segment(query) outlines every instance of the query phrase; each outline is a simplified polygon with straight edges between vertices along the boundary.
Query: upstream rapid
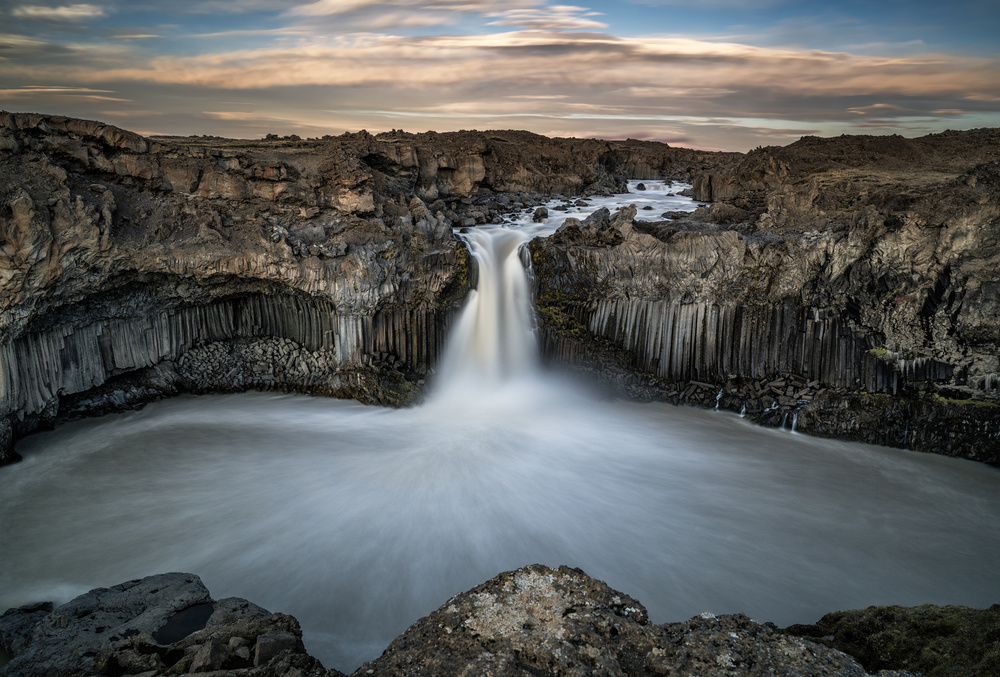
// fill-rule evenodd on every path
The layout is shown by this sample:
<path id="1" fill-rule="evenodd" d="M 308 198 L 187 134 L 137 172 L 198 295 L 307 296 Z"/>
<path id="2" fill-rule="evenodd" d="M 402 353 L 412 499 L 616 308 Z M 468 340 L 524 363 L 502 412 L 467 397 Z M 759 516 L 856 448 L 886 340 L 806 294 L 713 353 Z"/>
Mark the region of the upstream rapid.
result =
<path id="1" fill-rule="evenodd" d="M 818 439 L 752 425 L 730 413 L 608 400 L 585 385 L 542 369 L 535 347 L 529 285 L 518 248 L 531 237 L 551 233 L 561 220 L 553 215 L 546 224 L 474 228 L 464 235 L 480 264 L 479 285 L 453 330 L 428 402 L 412 409 L 390 410 L 304 396 L 260 394 L 175 398 L 135 412 L 69 424 L 21 441 L 22 463 L 0 469 L 0 609 L 50 598 L 60 603 L 91 588 L 165 571 L 198 572 L 215 597 L 239 596 L 301 620 L 307 649 L 329 666 L 348 671 L 377 655 L 406 627 L 456 594 L 506 570 L 531 563 L 575 566 L 644 602 L 654 622 L 679 621 L 701 612 L 738 612 L 781 625 L 814 621 L 828 611 L 878 604 L 946 603 L 987 606 L 1000 600 L 1000 471 L 983 465 L 932 455 Z M 587 209 L 633 202 L 663 211 L 694 208 L 689 200 L 668 195 L 672 187 L 660 184 L 645 192 L 592 201 Z"/>

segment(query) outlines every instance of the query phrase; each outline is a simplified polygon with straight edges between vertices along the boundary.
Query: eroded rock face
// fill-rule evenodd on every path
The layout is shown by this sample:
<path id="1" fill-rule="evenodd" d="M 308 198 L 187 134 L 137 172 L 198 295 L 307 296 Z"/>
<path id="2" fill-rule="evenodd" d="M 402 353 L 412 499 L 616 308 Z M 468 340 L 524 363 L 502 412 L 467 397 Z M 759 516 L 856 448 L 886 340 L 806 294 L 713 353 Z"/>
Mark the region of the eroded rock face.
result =
<path id="1" fill-rule="evenodd" d="M 451 228 L 501 221 L 511 212 L 538 205 L 545 195 L 622 191 L 625 173 L 641 165 L 690 174 L 709 170 L 724 155 L 670 148 L 662 144 L 547 138 L 520 132 L 370 135 L 365 132 L 309 141 L 274 138 L 257 141 L 198 138 L 147 138 L 97 122 L 27 114 L 0 113 L 0 394 L 0 464 L 16 459 L 11 446 L 18 437 L 65 417 L 122 410 L 171 393 L 275 388 L 332 395 L 397 406 L 414 401 L 440 350 L 449 320 L 475 278 L 474 264 Z"/>
<path id="2" fill-rule="evenodd" d="M 717 617 L 707 613 L 682 623 L 652 625 L 641 603 L 574 568 L 534 565 L 508 572 L 455 597 L 394 640 L 381 657 L 360 667 L 354 675 L 652 675 L 808 677 L 815 676 L 864 677 L 868 674 L 847 654 L 739 615 Z M 270 613 L 242 599 L 212 600 L 196 575 L 165 574 L 90 592 L 54 610 L 14 609 L 0 617 L 0 641 L 15 655 L 11 663 L 0 668 L 0 676 L 103 674 L 159 676 L 205 672 L 248 677 L 341 675 L 335 670 L 328 670 L 304 652 L 298 623 L 291 616 Z M 177 618 L 205 607 L 210 612 L 193 621 Z M 909 673 L 882 671 L 881 677 L 905 677 Z"/>
<path id="3" fill-rule="evenodd" d="M 375 217 L 381 205 L 407 204 L 400 197 L 381 193 L 376 206 L 372 171 L 357 158 L 355 150 L 335 144 L 314 155 L 238 151 L 225 144 L 215 148 L 153 142 L 99 123 L 5 113 L 0 119 L 9 150 L 0 153 L 0 233 L 0 443 L 0 461 L 14 458 L 9 446 L 17 437 L 64 416 L 120 410 L 173 392 L 275 388 L 357 397 L 364 401 L 399 405 L 413 400 L 433 363 L 450 315 L 469 287 L 469 258 L 441 215 L 417 219 L 405 205 L 389 216 Z"/>
<path id="4" fill-rule="evenodd" d="M 318 140 L 149 139 L 97 122 L 3 112 L 0 118 L 0 324 L 0 463 L 10 462 L 17 437 L 71 416 L 119 411 L 172 393 L 280 389 L 332 395 L 397 406 L 416 400 L 441 348 L 450 319 L 475 279 L 474 263 L 451 229 L 504 220 L 510 212 L 537 207 L 545 195 L 620 191 L 624 177 L 693 179 L 695 196 L 715 203 L 690 215 L 596 214 L 582 223 L 571 219 L 549 242 L 532 245 L 546 354 L 595 373 L 628 394 L 744 410 L 758 421 L 820 434 L 935 451 L 995 462 L 1000 458 L 1000 354 L 1000 170 L 996 129 L 949 133 L 911 140 L 889 137 L 808 138 L 784 148 L 764 148 L 746 154 L 713 154 L 636 141 L 549 139 L 522 132 L 350 134 Z"/>
<path id="5" fill-rule="evenodd" d="M 593 372 L 632 396 L 667 399 L 743 411 L 761 422 L 824 435 L 938 452 L 1000 464 L 1000 293 L 1000 180 L 997 143 L 975 144 L 975 138 L 997 134 L 986 130 L 922 141 L 872 141 L 874 151 L 857 139 L 803 141 L 788 148 L 757 151 L 710 180 L 712 194 L 696 184 L 696 195 L 721 201 L 693 213 L 656 221 L 637 220 L 634 213 L 614 216 L 614 233 L 583 233 L 582 224 L 568 222 L 552 238 L 531 243 L 539 311 L 547 354 Z M 946 154 L 952 142 L 960 150 Z"/>

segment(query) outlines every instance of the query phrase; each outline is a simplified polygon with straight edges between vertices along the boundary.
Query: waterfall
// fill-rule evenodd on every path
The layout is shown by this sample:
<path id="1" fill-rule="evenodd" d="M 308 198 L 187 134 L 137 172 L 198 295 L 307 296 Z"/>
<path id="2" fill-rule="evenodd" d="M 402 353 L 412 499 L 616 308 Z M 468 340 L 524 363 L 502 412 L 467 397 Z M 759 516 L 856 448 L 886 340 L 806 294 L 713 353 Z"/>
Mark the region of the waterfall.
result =
<path id="1" fill-rule="evenodd" d="M 477 388 L 497 386 L 526 376 L 535 370 L 538 359 L 529 279 L 519 255 L 520 247 L 530 239 L 531 234 L 522 229 L 502 228 L 471 229 L 463 236 L 478 266 L 479 280 L 477 288 L 471 293 L 448 342 L 442 362 L 439 386 L 443 389 L 472 385 Z"/>
<path id="2" fill-rule="evenodd" d="M 675 186 L 665 182 L 647 185 L 645 192 L 629 194 L 625 201 L 621 196 L 593 198 L 559 206 L 559 199 L 548 203 L 553 212 L 563 212 L 540 223 L 533 222 L 531 208 L 511 224 L 483 226 L 465 229 L 459 236 L 467 245 L 478 266 L 478 286 L 469 295 L 466 305 L 448 337 L 428 403 L 467 410 L 474 405 L 493 406 L 500 402 L 506 407 L 524 410 L 556 398 L 566 400 L 574 391 L 548 375 L 542 379 L 535 327 L 532 287 L 521 254 L 523 246 L 534 237 L 551 235 L 568 215 L 581 220 L 600 208 L 619 209 L 630 204 L 648 205 L 657 210 L 674 209 L 689 210 L 694 208 L 691 200 L 668 193 Z"/>
<path id="3" fill-rule="evenodd" d="M 469 294 L 467 303 L 450 333 L 427 405 L 466 410 L 475 407 L 495 413 L 496 406 L 522 411 L 550 398 L 558 384 L 541 378 L 540 359 L 535 332 L 534 308 L 529 273 L 521 256 L 523 246 L 536 235 L 548 236 L 556 226 L 523 221 L 512 227 L 498 226 L 470 228 L 461 235 L 478 265 L 478 286 Z"/>

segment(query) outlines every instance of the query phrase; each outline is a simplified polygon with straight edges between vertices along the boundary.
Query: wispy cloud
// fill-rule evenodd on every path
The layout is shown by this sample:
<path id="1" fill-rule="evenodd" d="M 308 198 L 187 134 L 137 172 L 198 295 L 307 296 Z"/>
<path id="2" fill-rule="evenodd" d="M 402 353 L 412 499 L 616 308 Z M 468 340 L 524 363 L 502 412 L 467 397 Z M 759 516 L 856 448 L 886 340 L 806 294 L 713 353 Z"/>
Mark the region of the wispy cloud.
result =
<path id="1" fill-rule="evenodd" d="M 248 112 L 222 111 L 214 112 L 206 111 L 202 114 L 219 120 L 235 121 L 236 120 L 252 120 L 255 114 Z"/>
<path id="2" fill-rule="evenodd" d="M 408 9 L 431 12 L 459 12 L 484 14 L 506 8 L 534 7 L 537 3 L 530 0 L 450 0 L 318 0 L 288 10 L 288 14 L 294 16 L 328 16 L 344 14 L 370 9 L 377 9 L 381 11 L 389 11 L 393 9 Z"/>
<path id="3" fill-rule="evenodd" d="M 34 5 L 27 5 L 16 7 L 12 10 L 13 16 L 22 18 L 52 21 L 83 21 L 104 16 L 106 13 L 104 9 L 98 6 L 90 4 L 74 4 L 66 6 L 53 7 Z"/>
<path id="4" fill-rule="evenodd" d="M 118 120 L 144 120 L 150 118 L 163 116 L 163 111 L 139 110 L 103 110 L 98 113 L 102 116 Z"/>
<path id="5" fill-rule="evenodd" d="M 136 80 L 234 89 L 302 85 L 465 85 L 475 80 L 494 83 L 497 94 L 513 94 L 515 86 L 546 85 L 598 91 L 608 88 L 647 90 L 650 81 L 668 89 L 699 91 L 709 97 L 746 88 L 819 97 L 876 95 L 1000 97 L 1000 60 L 946 55 L 921 55 L 891 59 L 812 50 L 777 49 L 686 39 L 641 39 L 530 30 L 487 35 L 412 37 L 361 35 L 304 41 L 293 45 L 183 57 L 159 57 L 143 63 L 92 72 L 70 65 L 57 69 L 93 81 Z M 883 102 L 870 110 L 896 105 Z"/>
<path id="6" fill-rule="evenodd" d="M 901 106 L 890 104 L 878 103 L 867 106 L 859 107 L 852 107 L 848 108 L 849 112 L 860 115 L 866 115 L 875 112 L 884 112 L 888 110 L 904 110 Z"/>
<path id="7" fill-rule="evenodd" d="M 595 20 L 590 17 L 601 15 L 581 7 L 560 5 L 551 7 L 514 9 L 488 13 L 486 16 L 492 19 L 487 25 L 510 26 L 534 30 L 560 30 L 601 29 L 608 28 L 607 24 Z"/>
<path id="8" fill-rule="evenodd" d="M 79 96 L 85 96 L 98 98 L 102 95 L 116 93 L 112 90 L 84 88 L 85 87 L 33 86 L 25 86 L 20 88 L 0 89 L 0 97 L 5 98 L 23 98 L 32 97 L 49 94 Z M 109 97 L 102 97 L 108 100 L 119 101 L 123 101 L 124 99 L 113 98 Z"/>
<path id="9" fill-rule="evenodd" d="M 13 57 L 17 52 L 23 52 L 26 50 L 36 50 L 44 48 L 50 45 L 45 41 L 22 35 L 10 34 L 0 34 L 0 54 L 5 54 Z"/>

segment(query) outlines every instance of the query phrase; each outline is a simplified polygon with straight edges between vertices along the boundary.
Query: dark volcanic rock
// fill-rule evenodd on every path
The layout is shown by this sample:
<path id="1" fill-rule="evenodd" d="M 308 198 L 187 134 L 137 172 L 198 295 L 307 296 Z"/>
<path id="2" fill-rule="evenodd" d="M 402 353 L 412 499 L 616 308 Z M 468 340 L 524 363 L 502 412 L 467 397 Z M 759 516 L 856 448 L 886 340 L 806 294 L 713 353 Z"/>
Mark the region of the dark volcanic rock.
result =
<path id="1" fill-rule="evenodd" d="M 597 247 L 610 246 L 615 246 L 623 242 L 634 218 L 636 212 L 635 205 L 617 211 L 613 218 L 607 208 L 601 208 L 590 215 L 582 223 L 577 219 L 568 217 L 555 233 L 548 238 L 556 245 L 571 245 Z"/>
<path id="2" fill-rule="evenodd" d="M 394 640 L 381 657 L 360 667 L 354 675 L 657 675 L 795 677 L 821 676 L 864 677 L 868 674 L 849 656 L 822 644 L 737 615 L 715 617 L 708 613 L 684 622 L 652 626 L 641 603 L 578 570 L 531 565 L 499 576 L 455 597 Z M 304 652 L 298 623 L 291 616 L 270 613 L 242 599 L 212 600 L 196 575 L 165 574 L 90 592 L 54 610 L 10 610 L 0 620 L 0 641 L 13 648 L 14 660 L 0 669 L 2 677 L 64 676 L 84 674 L 139 675 L 150 677 L 206 672 L 236 677 L 334 677 L 342 673 L 327 669 Z M 173 622 L 180 615 L 205 606 L 212 612 L 195 623 Z M 909 673 L 881 672 L 882 677 L 904 677 Z M 909 649 L 921 651 L 919 642 Z"/>
<path id="3" fill-rule="evenodd" d="M 910 139 L 879 137 L 806 138 L 785 148 L 761 148 L 745 155 L 697 152 L 648 142 L 551 139 L 523 132 L 349 134 L 313 140 L 148 139 L 98 122 L 2 112 L 0 123 L 0 464 L 16 460 L 12 445 L 19 437 L 69 417 L 120 411 L 173 393 L 279 389 L 329 395 L 394 406 L 414 402 L 435 366 L 450 319 L 476 278 L 475 263 L 451 229 L 489 222 L 540 205 L 545 195 L 620 192 L 625 178 L 694 180 L 694 196 L 714 203 L 691 214 L 667 214 L 664 221 L 634 221 L 634 211 L 598 212 L 582 222 L 570 218 L 548 242 L 532 245 L 543 341 L 549 357 L 572 362 L 633 395 L 743 410 L 765 425 L 797 424 L 800 431 L 937 451 L 995 463 L 1000 456 L 1000 192 L 1000 131 L 977 130 Z"/>
<path id="4" fill-rule="evenodd" d="M 49 676 L 54 677 L 87 674 L 126 675 L 133 674 L 161 675 L 228 670 L 230 675 L 332 675 L 304 652 L 299 625 L 294 618 L 281 614 L 272 614 L 242 599 L 212 600 L 197 575 L 172 573 L 153 576 L 104 589 L 95 589 L 53 610 L 39 611 L 24 608 L 7 612 L 0 620 L 0 638 L 14 659 L 0 670 L 0 675 L 15 677 Z"/>
<path id="5" fill-rule="evenodd" d="M 683 623 L 651 625 L 642 604 L 575 569 L 561 567 L 557 570 L 535 565 L 503 574 L 451 600 L 398 637 L 378 659 L 359 668 L 355 675 L 690 675 L 694 676 L 753 675 L 836 675 L 860 677 L 867 674 L 851 657 L 813 642 L 780 633 L 772 626 L 759 624 L 741 615 L 717 617 L 707 614 Z"/>
<path id="6" fill-rule="evenodd" d="M 603 239 L 571 222 L 550 239 L 531 242 L 538 311 L 546 354 L 592 373 L 631 396 L 741 410 L 759 422 L 822 435 L 942 453 L 1000 464 L 1000 154 L 997 130 L 978 130 L 913 140 L 852 137 L 829 140 L 805 139 L 784 149 L 759 149 L 695 183 L 695 193 L 717 202 L 688 215 L 670 214 L 670 221 L 620 224 L 617 237 Z"/>
<path id="7" fill-rule="evenodd" d="M 623 192 L 625 176 L 644 171 L 683 177 L 710 170 L 725 154 L 677 149 L 656 142 L 549 139 L 521 131 L 370 135 L 364 132 L 310 140 L 274 137 L 255 141 L 208 138 L 147 138 L 94 121 L 0 112 L 0 409 L 0 464 L 18 459 L 11 446 L 18 437 L 69 417 L 123 410 L 174 393 L 279 389 L 356 398 L 365 402 L 399 406 L 418 399 L 422 382 L 434 369 L 448 322 L 475 278 L 474 263 L 451 229 L 501 220 L 507 214 L 542 203 L 544 195 Z"/>
<path id="8" fill-rule="evenodd" d="M 921 605 L 916 607 L 870 607 L 864 610 L 844 611 L 827 614 L 814 625 L 801 625 L 788 628 L 785 632 L 816 638 L 823 643 L 849 653 L 868 669 L 873 671 L 887 668 L 912 670 L 928 677 L 989 677 L 1000 674 L 1000 604 L 982 610 L 956 606 Z"/>

